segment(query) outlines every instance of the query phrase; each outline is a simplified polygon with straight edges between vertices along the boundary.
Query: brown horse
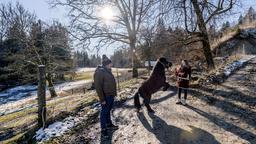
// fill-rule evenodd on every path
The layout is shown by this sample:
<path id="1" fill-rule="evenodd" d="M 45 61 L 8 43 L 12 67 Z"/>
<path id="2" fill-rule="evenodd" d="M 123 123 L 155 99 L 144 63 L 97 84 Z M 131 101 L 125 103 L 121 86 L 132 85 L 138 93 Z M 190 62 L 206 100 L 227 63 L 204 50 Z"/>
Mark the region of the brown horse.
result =
<path id="1" fill-rule="evenodd" d="M 150 112 L 154 112 L 150 106 L 149 104 L 151 99 L 151 95 L 156 92 L 161 88 L 163 87 L 163 90 L 167 90 L 170 86 L 166 81 L 165 70 L 166 67 L 167 69 L 172 66 L 172 63 L 167 61 L 166 58 L 162 57 L 160 58 L 159 58 L 155 66 L 154 67 L 152 72 L 149 78 L 144 82 L 142 84 L 137 91 L 134 96 L 134 103 L 137 110 L 138 112 L 141 108 L 141 104 L 140 103 L 139 96 L 140 96 L 144 99 L 144 103 L 149 113 Z"/>

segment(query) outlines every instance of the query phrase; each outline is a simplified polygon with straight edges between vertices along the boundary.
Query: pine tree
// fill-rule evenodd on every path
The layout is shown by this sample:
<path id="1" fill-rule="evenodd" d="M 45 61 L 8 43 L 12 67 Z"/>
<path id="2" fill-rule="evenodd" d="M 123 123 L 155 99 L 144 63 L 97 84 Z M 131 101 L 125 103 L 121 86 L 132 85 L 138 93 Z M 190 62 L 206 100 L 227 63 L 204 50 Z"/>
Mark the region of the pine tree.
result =
<path id="1" fill-rule="evenodd" d="M 243 24 L 244 23 L 244 19 L 242 15 L 240 15 L 238 20 L 238 24 Z"/>

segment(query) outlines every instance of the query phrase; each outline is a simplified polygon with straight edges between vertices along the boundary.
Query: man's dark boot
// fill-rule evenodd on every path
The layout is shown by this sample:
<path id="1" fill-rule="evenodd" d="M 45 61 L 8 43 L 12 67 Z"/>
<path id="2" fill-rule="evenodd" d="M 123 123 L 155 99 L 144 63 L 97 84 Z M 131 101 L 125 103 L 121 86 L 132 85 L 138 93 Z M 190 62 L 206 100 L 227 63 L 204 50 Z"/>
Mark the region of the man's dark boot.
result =
<path id="1" fill-rule="evenodd" d="M 109 124 L 111 125 L 107 125 L 107 129 L 116 130 L 119 128 L 119 127 L 113 124 Z"/>
<path id="2" fill-rule="evenodd" d="M 102 129 L 101 132 L 101 137 L 106 139 L 110 137 L 109 136 L 107 130 L 108 129 Z"/>

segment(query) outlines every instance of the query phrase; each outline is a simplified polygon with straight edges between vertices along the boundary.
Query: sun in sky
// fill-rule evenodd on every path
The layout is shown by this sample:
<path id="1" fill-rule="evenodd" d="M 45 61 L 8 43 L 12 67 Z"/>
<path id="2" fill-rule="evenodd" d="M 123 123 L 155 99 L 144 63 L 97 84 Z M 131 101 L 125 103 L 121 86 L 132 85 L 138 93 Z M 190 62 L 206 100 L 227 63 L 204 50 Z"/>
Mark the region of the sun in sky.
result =
<path id="1" fill-rule="evenodd" d="M 100 13 L 101 17 L 102 18 L 107 21 L 108 21 L 112 20 L 114 16 L 112 8 L 108 6 L 107 6 L 103 8 Z"/>

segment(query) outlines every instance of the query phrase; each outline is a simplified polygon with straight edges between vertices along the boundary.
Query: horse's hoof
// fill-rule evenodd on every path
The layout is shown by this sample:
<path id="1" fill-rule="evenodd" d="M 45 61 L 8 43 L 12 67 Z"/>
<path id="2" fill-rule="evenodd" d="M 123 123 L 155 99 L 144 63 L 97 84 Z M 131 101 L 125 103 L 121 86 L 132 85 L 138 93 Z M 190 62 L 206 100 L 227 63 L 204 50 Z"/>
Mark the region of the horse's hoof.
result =
<path id="1" fill-rule="evenodd" d="M 139 113 L 141 112 L 141 109 L 136 109 L 136 112 Z"/>

